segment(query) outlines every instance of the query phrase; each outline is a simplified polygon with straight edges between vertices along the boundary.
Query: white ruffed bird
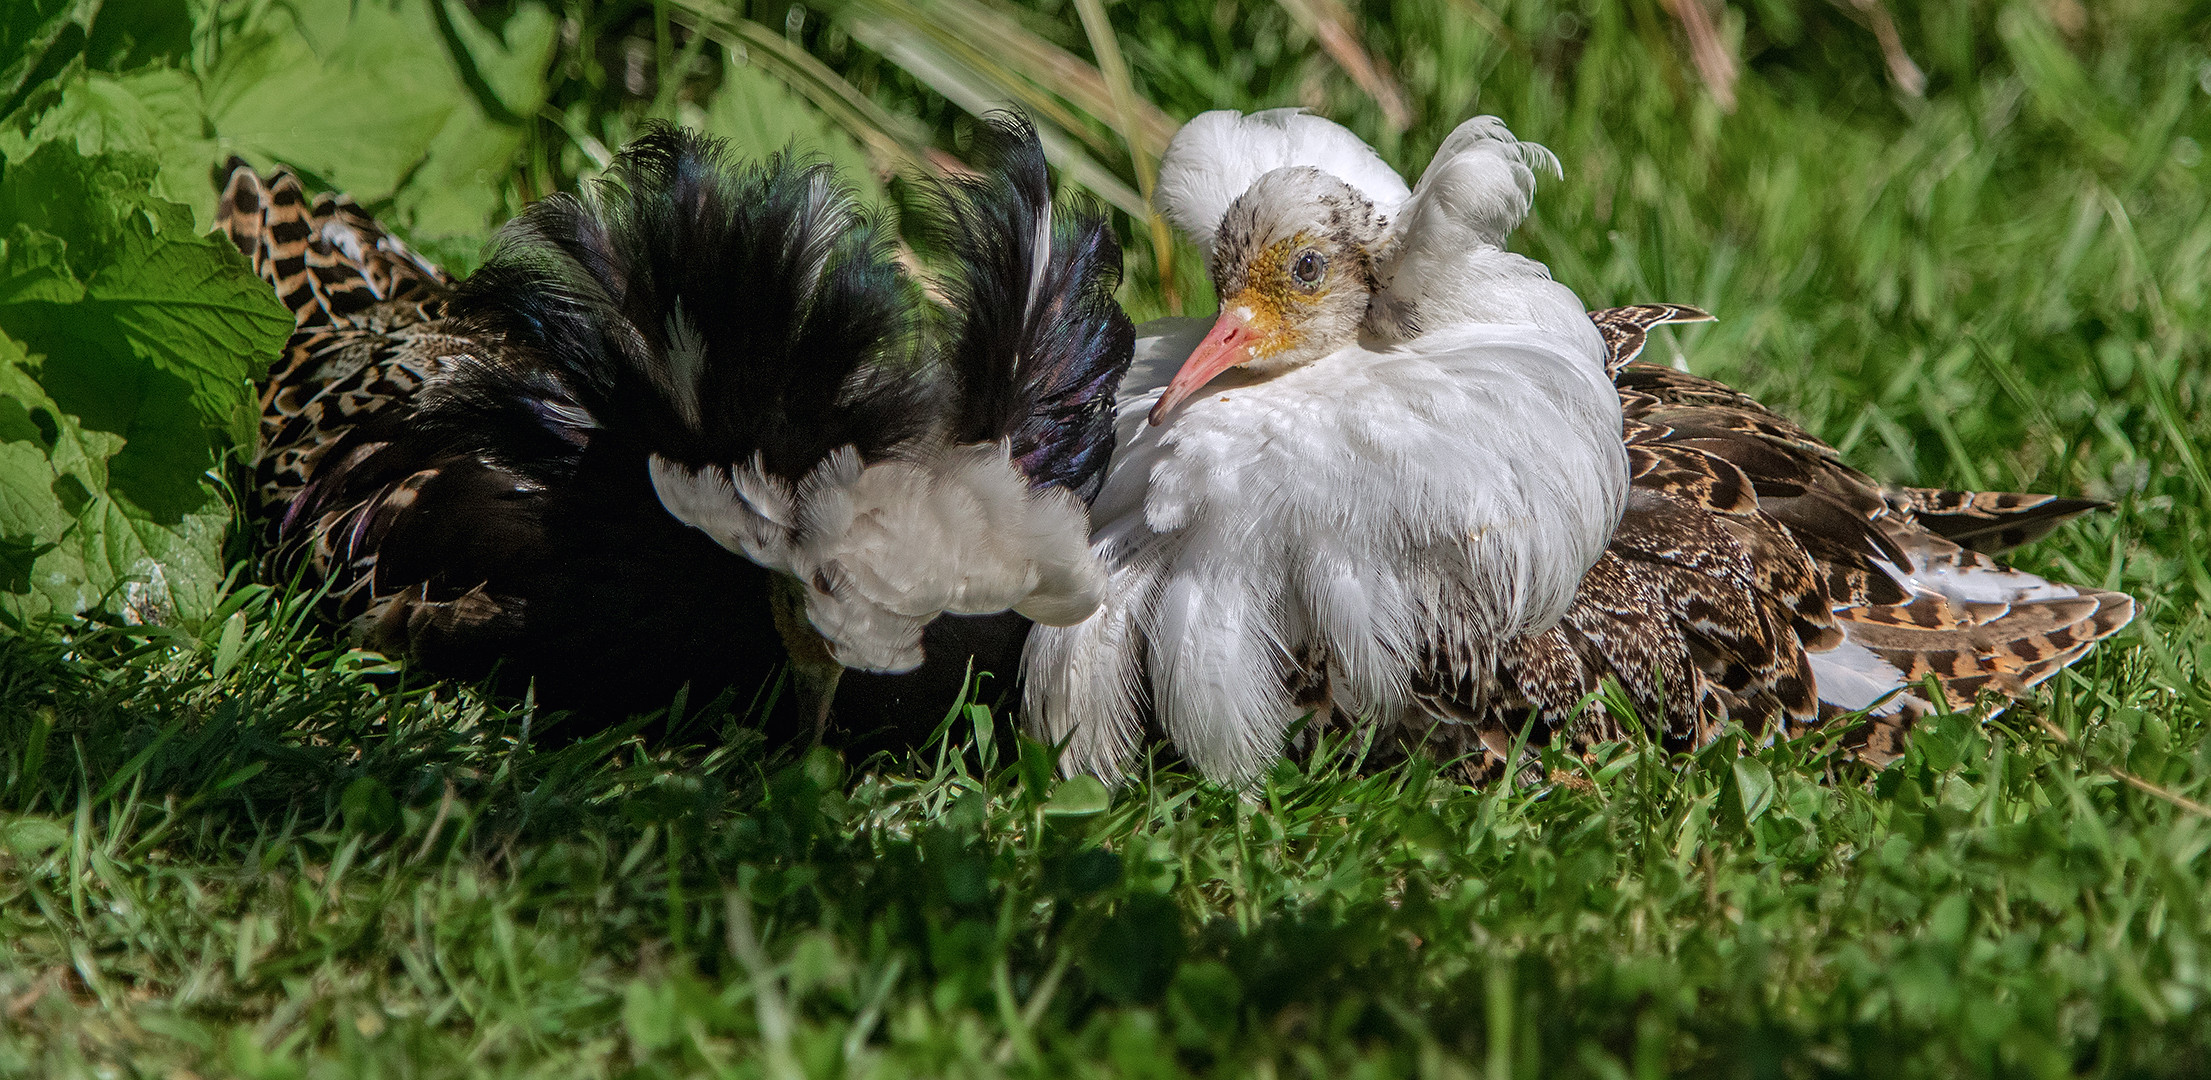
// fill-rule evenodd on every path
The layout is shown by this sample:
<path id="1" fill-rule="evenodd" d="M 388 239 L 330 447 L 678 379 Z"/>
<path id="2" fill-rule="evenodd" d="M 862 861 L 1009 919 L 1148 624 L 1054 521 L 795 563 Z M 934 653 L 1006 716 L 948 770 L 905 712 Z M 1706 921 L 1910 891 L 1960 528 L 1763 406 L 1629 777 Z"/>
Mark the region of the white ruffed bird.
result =
<path id="1" fill-rule="evenodd" d="M 1064 768 L 1119 778 L 1151 721 L 1201 771 L 1222 783 L 1247 784 L 1278 756 L 1299 717 L 1366 722 L 1448 752 L 1476 752 L 1497 768 L 1515 737 L 1620 738 L 1631 719 L 1585 705 L 1606 678 L 1675 745 L 1706 740 L 1731 718 L 1768 734 L 1870 706 L 1878 719 L 1852 736 L 1866 755 L 1881 760 L 1926 702 L 1898 691 L 1931 673 L 1956 705 L 1987 689 L 2019 694 L 2131 618 L 2131 599 L 2044 581 L 1986 560 L 1973 540 L 2019 542 L 2094 504 L 2048 497 L 1887 489 L 1843 465 L 1825 444 L 1720 384 L 1631 360 L 1650 325 L 1706 317 L 1672 305 L 1590 312 L 1541 264 L 1504 249 L 1555 157 L 1485 116 L 1459 126 L 1412 188 L 1342 126 L 1293 110 L 1204 113 L 1176 135 L 1160 167 L 1160 208 L 1205 251 L 1222 306 L 1217 321 L 1163 320 L 1140 330 L 1136 365 L 1121 388 L 1119 446 L 1093 512 L 1093 549 L 1110 569 L 1102 608 L 1084 623 L 1035 630 L 1024 657 L 1026 724 L 1043 739 L 1066 742 Z"/>

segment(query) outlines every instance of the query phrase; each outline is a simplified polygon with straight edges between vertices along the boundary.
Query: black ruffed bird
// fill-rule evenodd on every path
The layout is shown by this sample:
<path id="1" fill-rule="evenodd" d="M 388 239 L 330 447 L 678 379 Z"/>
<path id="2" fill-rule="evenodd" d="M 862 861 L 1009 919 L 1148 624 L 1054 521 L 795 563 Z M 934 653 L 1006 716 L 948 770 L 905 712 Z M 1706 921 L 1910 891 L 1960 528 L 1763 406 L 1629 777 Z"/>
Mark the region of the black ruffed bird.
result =
<path id="1" fill-rule="evenodd" d="M 1036 134 L 1018 117 L 996 117 L 977 140 L 977 175 L 923 183 L 926 223 L 947 261 L 933 306 L 892 258 L 894 238 L 824 166 L 785 155 L 739 164 L 714 140 L 666 126 L 648 130 L 582 195 L 545 198 L 507 224 L 479 272 L 456 285 L 341 196 L 307 200 L 289 171 L 265 180 L 235 160 L 224 175 L 223 226 L 296 314 L 299 327 L 267 388 L 255 483 L 270 573 L 327 585 L 324 611 L 374 647 L 461 678 L 499 670 L 533 680 L 541 702 L 608 716 L 666 706 L 679 686 L 752 694 L 789 662 L 798 721 L 820 724 L 846 670 L 892 674 L 844 679 L 840 709 L 857 726 L 942 712 L 972 663 L 1011 676 L 1028 621 L 1079 621 L 1096 606 L 1103 573 L 1089 550 L 1087 508 L 1113 449 L 1112 398 L 1131 356 L 1132 328 L 1115 301 L 1120 249 L 1103 215 L 1089 206 L 1054 207 Z"/>

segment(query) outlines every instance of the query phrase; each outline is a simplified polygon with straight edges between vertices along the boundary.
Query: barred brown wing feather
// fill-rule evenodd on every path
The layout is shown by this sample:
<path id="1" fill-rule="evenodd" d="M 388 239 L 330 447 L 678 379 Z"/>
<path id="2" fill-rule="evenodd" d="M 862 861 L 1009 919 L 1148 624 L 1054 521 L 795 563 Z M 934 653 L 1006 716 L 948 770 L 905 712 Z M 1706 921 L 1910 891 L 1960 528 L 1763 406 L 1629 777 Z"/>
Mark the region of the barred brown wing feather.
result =
<path id="1" fill-rule="evenodd" d="M 1630 421 L 1656 433 L 1638 440 L 1631 426 L 1630 441 L 1691 447 L 1737 468 L 1756 491 L 1759 509 L 1787 528 L 1820 567 L 1832 602 L 1848 606 L 1901 602 L 1906 595 L 1879 563 L 1903 564 L 1905 557 L 1883 530 L 1892 510 L 1879 484 L 1836 460 L 1833 450 L 1751 400 L 1710 380 L 1640 364 L 1623 368 L 1617 378 Z"/>
<path id="2" fill-rule="evenodd" d="M 390 653 L 429 658 L 441 672 L 464 673 L 483 668 L 521 625 L 522 605 L 516 596 L 494 591 L 488 583 L 511 577 L 543 548 L 541 496 L 516 477 L 470 454 L 446 452 L 419 440 L 355 438 L 337 445 L 281 524 L 282 537 L 271 558 L 277 574 L 299 572 L 326 585 L 321 612 L 329 621 L 353 626 L 366 646 Z"/>
<path id="3" fill-rule="evenodd" d="M 1629 364 L 1614 371 L 1614 380 L 1626 403 L 1632 395 L 1648 411 L 1641 417 L 1652 423 L 1679 422 L 1759 438 L 1810 458 L 1840 463 L 1837 452 L 1793 422 L 1752 399 L 1715 380 L 1651 364 Z M 1668 421 L 1667 410 L 1680 410 Z"/>
<path id="4" fill-rule="evenodd" d="M 318 226 L 315 241 L 309 245 L 309 265 L 331 269 L 325 293 L 335 299 L 341 288 L 355 295 L 334 306 L 334 314 L 347 315 L 381 303 L 442 300 L 452 283 L 440 268 L 426 261 L 343 194 L 322 193 L 315 198 L 312 215 Z"/>
<path id="5" fill-rule="evenodd" d="M 1856 609 L 1838 614 L 1851 642 L 1897 670 L 1897 692 L 1886 705 L 1845 733 L 1840 745 L 1873 765 L 1885 765 L 1905 753 L 1911 728 L 1935 707 L 1925 699 L 1925 680 L 1931 676 L 1941 688 L 1944 708 L 1959 709 L 2021 695 L 2085 655 L 2098 642 L 2113 635 L 2132 620 L 2136 603 L 2128 595 L 2098 590 L 2082 590 L 2078 596 L 2012 605 L 1955 605 L 1972 609 L 1951 617 L 1972 626 L 1945 631 L 1916 626 L 1930 618 L 1926 611 L 1902 612 L 1880 609 Z M 1823 719 L 1835 720 L 1849 711 L 1823 703 Z"/>
<path id="6" fill-rule="evenodd" d="M 1905 602 L 1844 607 L 1836 613 L 1851 642 L 1864 646 L 1898 669 L 1904 681 L 1916 686 L 1930 674 L 1942 683 L 1953 707 L 1969 707 L 1983 688 L 2014 696 L 2045 679 L 2132 620 L 2134 601 L 2124 594 L 2056 585 L 1904 523 L 1889 525 L 1899 545 L 1907 549 L 1917 588 Z"/>
<path id="7" fill-rule="evenodd" d="M 263 387 L 261 443 L 253 468 L 259 515 L 269 522 L 281 519 L 330 445 L 393 404 L 407 402 L 452 353 L 466 351 L 470 343 L 446 335 L 440 328 L 451 285 L 441 271 L 420 258 L 348 198 L 325 193 L 309 200 L 293 172 L 281 168 L 266 179 L 235 157 L 226 165 L 217 223 L 294 314 L 297 328 Z"/>
<path id="8" fill-rule="evenodd" d="M 1748 475 L 1729 461 L 1694 447 L 1666 445 L 1664 432 L 1630 420 L 1626 426 L 1631 484 L 1634 488 L 1668 492 L 1720 513 L 1749 513 L 1758 508 L 1757 492 Z"/>

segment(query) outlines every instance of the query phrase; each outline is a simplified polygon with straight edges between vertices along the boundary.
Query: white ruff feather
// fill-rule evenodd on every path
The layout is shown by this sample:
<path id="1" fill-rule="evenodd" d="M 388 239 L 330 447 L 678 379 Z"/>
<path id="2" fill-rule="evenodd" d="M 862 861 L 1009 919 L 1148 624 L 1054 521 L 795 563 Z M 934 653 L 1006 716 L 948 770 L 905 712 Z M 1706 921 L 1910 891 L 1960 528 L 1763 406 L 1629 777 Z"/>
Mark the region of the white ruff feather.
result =
<path id="1" fill-rule="evenodd" d="M 1541 264 L 1504 251 L 1504 243 L 1532 208 L 1537 167 L 1557 175 L 1559 164 L 1545 147 L 1518 141 L 1496 117 L 1480 116 L 1461 124 L 1445 141 L 1382 241 L 1374 309 L 1383 315 L 1376 327 L 1398 338 L 1425 328 L 1474 323 L 1529 323 L 1562 332 L 1573 332 L 1590 321 L 1577 299 L 1570 306 L 1542 290 L 1509 287 L 1549 273 Z"/>
<path id="2" fill-rule="evenodd" d="M 726 548 L 806 585 L 808 618 L 842 665 L 873 671 L 907 671 L 922 663 L 921 634 L 926 624 L 942 613 L 981 614 L 1011 609 L 1043 624 L 1078 622 L 1094 611 L 1105 583 L 1103 570 L 1088 548 L 1086 515 L 1073 495 L 1056 488 L 1032 491 L 1001 443 L 950 447 L 928 462 L 887 461 L 864 467 L 850 447 L 834 453 L 793 489 L 765 473 L 757 463 L 732 470 L 690 469 L 655 456 L 650 465 L 655 490 L 671 515 L 705 532 Z"/>
<path id="3" fill-rule="evenodd" d="M 1335 176 L 1363 193 L 1384 217 L 1392 216 L 1411 193 L 1404 180 L 1369 146 L 1342 126 L 1292 107 L 1244 115 L 1225 110 L 1202 113 L 1183 126 L 1172 139 L 1161 160 L 1156 199 L 1164 215 L 1210 257 L 1215 231 L 1229 206 L 1267 172 L 1293 166 L 1310 166 Z"/>

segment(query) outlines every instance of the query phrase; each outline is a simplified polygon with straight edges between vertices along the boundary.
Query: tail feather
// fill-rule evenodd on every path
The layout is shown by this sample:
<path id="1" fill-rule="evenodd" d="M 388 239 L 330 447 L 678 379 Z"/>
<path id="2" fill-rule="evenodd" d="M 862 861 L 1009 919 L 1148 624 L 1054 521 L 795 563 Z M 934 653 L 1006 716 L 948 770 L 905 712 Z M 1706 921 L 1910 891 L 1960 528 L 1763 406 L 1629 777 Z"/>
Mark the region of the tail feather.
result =
<path id="1" fill-rule="evenodd" d="M 1930 628 L 1898 624 L 1871 610 L 1839 613 L 1848 641 L 1840 648 L 1811 656 L 1823 703 L 1838 710 L 1869 709 L 1874 717 L 1903 729 L 1932 707 L 1925 696 L 1926 680 L 1933 678 L 1950 709 L 1971 709 L 1984 691 L 2015 699 L 2054 675 L 2132 621 L 2135 609 L 2133 598 L 2114 592 L 2089 591 L 2070 598 L 2021 602 L 1990 618 L 1985 612 L 1971 626 Z"/>
<path id="2" fill-rule="evenodd" d="M 1862 752 L 1879 761 L 1901 752 L 1903 731 L 1932 707 L 1923 690 L 1932 677 L 1950 709 L 1971 708 L 1984 691 L 2017 698 L 2132 621 L 2134 599 L 2119 593 L 2070 586 L 2011 568 L 1935 536 L 1907 533 L 1901 525 L 1891 529 L 1909 557 L 1895 572 L 1911 595 L 1901 603 L 1849 607 L 1835 612 L 1846 638 L 1844 645 L 1811 657 L 1824 704 L 1839 711 L 1870 708 L 1875 718 Z"/>
<path id="3" fill-rule="evenodd" d="M 938 186 L 933 226 L 957 267 L 944 286 L 954 320 L 944 359 L 954 387 L 948 435 L 956 442 L 1010 441 L 1012 459 L 1033 486 L 1065 487 L 1087 502 L 1101 485 L 1114 443 L 1112 400 L 1132 356 L 1135 330 L 1111 296 L 1120 280 L 1120 248 L 1105 215 L 1089 205 L 1054 212 L 1041 144 L 1025 121 L 1009 114 L 992 118 L 977 154 L 980 175 L 948 180 Z"/>
<path id="4" fill-rule="evenodd" d="M 217 224 L 251 261 L 255 272 L 271 283 L 301 329 L 346 324 L 359 312 L 388 301 L 428 301 L 442 294 L 449 284 L 444 275 L 384 229 L 349 198 L 325 193 L 308 200 L 296 175 L 282 167 L 265 180 L 241 159 L 233 156 L 223 168 Z"/>
<path id="5" fill-rule="evenodd" d="M 1616 375 L 1622 367 L 1638 358 L 1646 345 L 1650 330 L 1660 325 L 1714 321 L 1714 316 L 1694 306 L 1663 303 L 1651 303 L 1595 310 L 1589 313 L 1607 346 L 1607 374 Z"/>
<path id="6" fill-rule="evenodd" d="M 1942 537 L 1969 549 L 1990 553 L 2008 550 L 2042 537 L 2062 523 L 2089 511 L 2105 508 L 2108 504 L 2094 500 L 2054 495 L 2002 492 L 1978 492 L 1906 487 L 1889 492 L 1891 504 L 1910 513 L 1918 523 Z"/>

